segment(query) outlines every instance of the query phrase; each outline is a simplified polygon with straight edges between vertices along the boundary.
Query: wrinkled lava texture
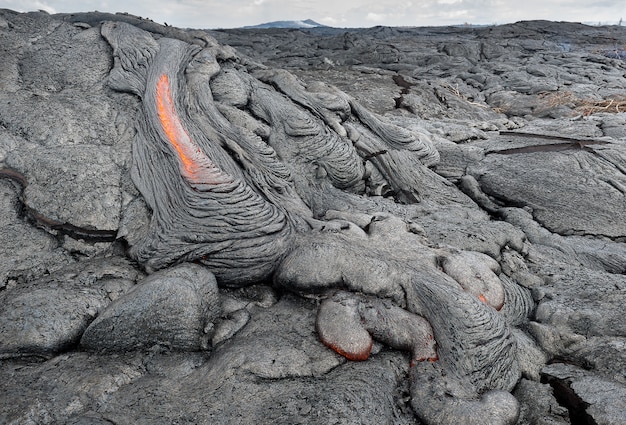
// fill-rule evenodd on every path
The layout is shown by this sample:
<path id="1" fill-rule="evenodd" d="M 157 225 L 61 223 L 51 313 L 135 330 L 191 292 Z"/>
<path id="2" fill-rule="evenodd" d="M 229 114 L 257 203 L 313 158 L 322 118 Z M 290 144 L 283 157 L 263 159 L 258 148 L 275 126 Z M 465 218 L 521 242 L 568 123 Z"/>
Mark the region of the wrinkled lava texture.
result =
<path id="1" fill-rule="evenodd" d="M 626 96 L 625 28 L 534 21 L 491 27 L 201 31 L 177 29 L 125 14 L 24 14 L 0 10 L 0 423 L 162 423 L 617 424 L 626 422 L 626 326 L 621 313 L 626 304 Z"/>

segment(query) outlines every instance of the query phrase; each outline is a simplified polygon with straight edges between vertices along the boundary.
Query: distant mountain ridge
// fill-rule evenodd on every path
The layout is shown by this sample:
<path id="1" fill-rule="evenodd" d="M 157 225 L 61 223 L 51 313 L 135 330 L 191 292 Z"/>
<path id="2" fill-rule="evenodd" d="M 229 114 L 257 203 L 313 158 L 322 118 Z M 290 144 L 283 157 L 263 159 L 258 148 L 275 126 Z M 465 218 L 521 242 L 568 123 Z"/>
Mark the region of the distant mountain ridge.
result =
<path id="1" fill-rule="evenodd" d="M 305 20 L 283 21 L 274 21 L 260 24 L 252 26 L 247 26 L 241 27 L 244 29 L 254 29 L 277 28 L 309 28 L 328 27 L 318 23 L 310 19 Z"/>

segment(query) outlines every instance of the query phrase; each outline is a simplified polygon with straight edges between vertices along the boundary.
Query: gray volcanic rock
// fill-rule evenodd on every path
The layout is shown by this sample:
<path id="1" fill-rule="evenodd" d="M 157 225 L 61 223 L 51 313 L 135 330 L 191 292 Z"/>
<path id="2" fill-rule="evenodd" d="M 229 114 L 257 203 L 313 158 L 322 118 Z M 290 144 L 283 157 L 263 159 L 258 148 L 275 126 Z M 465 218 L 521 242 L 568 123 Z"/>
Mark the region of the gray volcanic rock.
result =
<path id="1" fill-rule="evenodd" d="M 414 423 L 411 414 L 403 410 L 403 403 L 397 390 L 398 382 L 404 378 L 408 365 L 404 356 L 399 353 L 383 353 L 372 361 L 372 370 L 366 365 L 370 362 L 344 364 L 342 357 L 325 348 L 314 333 L 315 305 L 288 295 L 283 300 L 269 308 L 253 308 L 250 323 L 254 325 L 245 329 L 212 353 L 206 362 L 182 373 L 173 371 L 165 355 L 153 358 L 151 374 L 144 376 L 143 390 L 129 386 L 115 393 L 100 415 L 113 421 L 148 422 L 180 419 L 180 400 L 185 400 L 184 417 L 192 423 L 251 423 L 274 422 L 322 424 L 337 421 L 349 423 L 356 417 L 363 423 L 379 423 L 382 418 L 395 423 Z"/>
<path id="2" fill-rule="evenodd" d="M 4 289 L 14 287 L 18 284 L 35 279 L 47 273 L 58 269 L 75 261 L 68 252 L 58 249 L 60 243 L 53 236 L 24 222 L 21 216 L 22 209 L 19 200 L 19 189 L 9 181 L 1 180 L 0 185 L 0 234 L 4 242 L 0 246 L 0 288 Z"/>
<path id="3" fill-rule="evenodd" d="M 531 21 L 499 26 L 485 27 L 373 28 L 348 31 L 334 28 L 316 29 L 270 33 L 259 32 L 255 37 L 243 30 L 223 30 L 210 32 L 214 37 L 263 63 L 288 69 L 306 80 L 323 78 L 377 109 L 408 111 L 426 119 L 436 118 L 440 123 L 454 117 L 469 127 L 475 126 L 477 117 L 495 124 L 496 118 L 539 117 L 564 118 L 608 106 L 612 98 L 616 111 L 625 110 L 616 104 L 623 97 L 624 61 L 610 58 L 616 46 L 626 42 L 623 27 L 601 28 L 563 22 Z M 377 81 L 369 87 L 363 82 L 372 77 Z M 392 87 L 396 90 L 381 91 L 379 87 Z M 503 129 L 507 125 L 499 123 L 496 128 Z"/>
<path id="4" fill-rule="evenodd" d="M 553 389 L 547 384 L 542 384 L 538 382 L 522 379 L 513 394 L 522 402 L 522 407 L 520 417 L 520 423 L 525 423 L 541 425 L 564 425 L 569 423 L 569 413 L 567 409 L 559 404 L 553 395 Z"/>
<path id="5" fill-rule="evenodd" d="M 547 382 L 556 387 L 562 387 L 564 395 L 568 396 L 572 404 L 570 408 L 571 414 L 600 425 L 618 424 L 626 422 L 626 386 L 614 381 L 596 376 L 584 370 L 572 365 L 557 363 L 544 367 L 542 374 Z"/>
<path id="6" fill-rule="evenodd" d="M 536 21 L 481 28 L 463 27 L 198 31 L 178 29 L 126 14 L 85 13 L 54 15 L 0 11 L 0 384 L 0 423 L 243 423 L 545 424 L 624 423 L 626 330 L 620 316 L 626 302 L 625 159 L 626 62 L 612 51 L 626 43 L 625 28 Z"/>
<path id="7" fill-rule="evenodd" d="M 31 356 L 50 356 L 76 345 L 92 320 L 112 301 L 117 299 L 132 286 L 139 273 L 121 258 L 112 257 L 103 259 L 82 262 L 66 268 L 48 277 L 44 277 L 0 292 L 0 302 L 3 308 L 0 312 L 0 358 Z"/>
<path id="8" fill-rule="evenodd" d="M 477 166 L 468 168 L 467 172 L 476 178 L 484 192 L 504 204 L 530 208 L 535 220 L 553 233 L 564 235 L 601 235 L 613 239 L 626 237 L 626 198 L 621 189 L 626 187 L 626 177 L 621 170 L 626 158 L 624 143 L 589 139 L 584 141 L 563 139 L 559 144 L 558 138 L 550 143 L 529 136 L 519 148 L 505 138 L 494 150 L 489 149 L 488 154 Z M 543 185 L 547 181 L 552 182 L 549 186 Z"/>
<path id="9" fill-rule="evenodd" d="M 251 326 L 212 352 L 196 353 L 178 353 L 156 348 L 145 353 L 106 355 L 75 353 L 64 354 L 46 363 L 6 364 L 0 371 L 0 390 L 5 396 L 0 407 L 0 419 L 5 423 L 25 421 L 31 418 L 40 422 L 95 423 L 102 421 L 121 423 L 151 423 L 184 419 L 194 423 L 249 423 L 276 422 L 325 424 L 338 419 L 348 424 L 356 417 L 363 423 L 380 423 L 381 417 L 398 424 L 414 424 L 413 414 L 405 406 L 401 390 L 408 366 L 405 356 L 398 352 L 385 352 L 367 362 L 348 363 L 340 356 L 324 347 L 314 332 L 315 304 L 289 295 L 270 308 L 254 307 L 251 311 Z M 31 397 L 36 397 L 37 403 L 33 405 Z"/>
<path id="10" fill-rule="evenodd" d="M 7 165 L 29 176 L 29 180 L 24 195 L 29 207 L 54 220 L 71 223 L 80 227 L 89 227 L 102 230 L 116 230 L 119 225 L 121 205 L 121 193 L 119 184 L 120 170 L 113 160 L 113 152 L 110 147 L 80 146 L 73 146 L 49 148 L 25 144 L 14 150 L 5 161 Z"/>
<path id="11" fill-rule="evenodd" d="M 212 337 L 213 322 L 220 314 L 217 284 L 213 275 L 207 270 L 199 266 L 190 264 L 182 264 L 170 269 L 152 274 L 104 309 L 82 334 L 81 345 L 87 349 L 101 351 L 127 351 L 140 348 L 147 348 L 158 344 L 178 350 L 198 350 L 208 348 L 208 342 Z"/>
<path id="12" fill-rule="evenodd" d="M 123 194 L 119 181 L 130 159 L 130 141 L 134 132 L 132 125 L 134 99 L 121 97 L 106 88 L 106 76 L 111 65 L 109 48 L 96 28 L 84 29 L 63 22 L 41 13 L 28 15 L 5 13 L 12 21 L 0 36 L 2 40 L 2 65 L 13 77 L 3 81 L 5 89 L 0 91 L 0 113 L 4 129 L 19 139 L 9 145 L 3 156 L 4 164 L 28 176 L 28 184 L 25 189 L 25 203 L 34 210 L 54 220 L 88 228 L 115 231 L 119 225 Z"/>
<path id="13" fill-rule="evenodd" d="M 140 356 L 97 356 L 83 352 L 62 354 L 46 362 L 4 362 L 0 372 L 3 401 L 0 405 L 0 420 L 4 423 L 63 423 L 77 416 L 93 416 L 97 419 L 101 415 L 94 415 L 98 404 L 106 401 L 109 396 L 135 381 L 143 375 L 146 368 Z M 183 370 L 194 362 L 189 356 L 184 360 L 179 358 L 179 368 Z"/>

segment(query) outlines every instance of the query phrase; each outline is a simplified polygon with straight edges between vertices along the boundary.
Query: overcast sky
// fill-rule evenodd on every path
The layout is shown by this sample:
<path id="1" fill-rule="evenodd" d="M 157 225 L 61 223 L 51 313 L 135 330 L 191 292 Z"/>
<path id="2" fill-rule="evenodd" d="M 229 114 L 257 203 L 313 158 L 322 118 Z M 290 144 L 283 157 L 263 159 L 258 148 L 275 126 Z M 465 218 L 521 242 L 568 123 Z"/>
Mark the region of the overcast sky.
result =
<path id="1" fill-rule="evenodd" d="M 616 24 L 624 17 L 626 23 L 626 0 L 379 0 L 375 1 L 363 0 L 175 0 L 0 0 L 0 8 L 7 8 L 19 11 L 44 10 L 50 13 L 87 11 L 116 12 L 126 12 L 179 27 L 202 28 L 229 28 L 280 20 L 297 20 L 312 19 L 322 24 L 339 27 L 369 27 L 377 25 L 396 26 L 415 26 L 461 24 L 500 24 L 531 19 L 545 19 L 549 20 Z"/>

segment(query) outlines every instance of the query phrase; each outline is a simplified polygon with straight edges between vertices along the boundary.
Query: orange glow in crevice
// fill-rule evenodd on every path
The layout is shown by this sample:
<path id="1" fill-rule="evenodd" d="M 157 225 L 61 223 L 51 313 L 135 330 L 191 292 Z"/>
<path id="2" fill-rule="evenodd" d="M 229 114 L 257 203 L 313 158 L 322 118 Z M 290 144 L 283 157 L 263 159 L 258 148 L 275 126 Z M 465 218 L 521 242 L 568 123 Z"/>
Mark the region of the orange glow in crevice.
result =
<path id="1" fill-rule="evenodd" d="M 209 184 L 228 183 L 234 181 L 231 177 L 217 168 L 201 149 L 192 141 L 190 136 L 184 128 L 176 112 L 174 103 L 172 99 L 169 79 L 167 75 L 163 73 L 158 80 L 156 89 L 157 113 L 163 130 L 168 140 L 177 153 L 182 168 L 181 172 L 186 179 L 191 183 L 202 184 L 202 183 Z"/>

